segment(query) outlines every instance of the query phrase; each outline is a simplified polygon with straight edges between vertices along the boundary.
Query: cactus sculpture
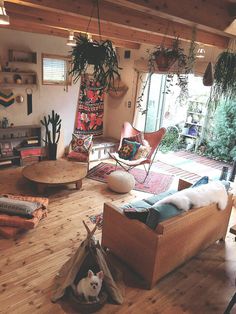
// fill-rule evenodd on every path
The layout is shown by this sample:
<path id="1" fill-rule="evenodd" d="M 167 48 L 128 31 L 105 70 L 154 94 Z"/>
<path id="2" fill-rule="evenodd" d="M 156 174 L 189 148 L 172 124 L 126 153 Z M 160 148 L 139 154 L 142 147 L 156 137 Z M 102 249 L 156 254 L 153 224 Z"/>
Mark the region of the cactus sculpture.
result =
<path id="1" fill-rule="evenodd" d="M 58 143 L 60 137 L 61 123 L 60 115 L 59 115 L 52 110 L 52 115 L 44 116 L 43 120 L 40 120 L 42 125 L 44 125 L 46 130 L 46 135 L 44 140 L 43 138 L 43 140 L 48 148 L 48 154 L 49 159 L 56 160 L 57 147 L 57 143 Z"/>

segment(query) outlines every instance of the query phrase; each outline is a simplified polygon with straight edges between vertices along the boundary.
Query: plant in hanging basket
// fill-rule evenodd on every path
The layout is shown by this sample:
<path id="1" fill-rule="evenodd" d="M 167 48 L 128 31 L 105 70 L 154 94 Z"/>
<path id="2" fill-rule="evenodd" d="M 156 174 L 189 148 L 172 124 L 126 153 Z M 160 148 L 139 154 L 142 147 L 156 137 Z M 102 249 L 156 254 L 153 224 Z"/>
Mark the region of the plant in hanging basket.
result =
<path id="1" fill-rule="evenodd" d="M 156 64 L 158 69 L 165 72 L 168 71 L 173 64 L 178 61 L 178 68 L 183 68 L 186 66 L 187 62 L 187 57 L 184 53 L 184 49 L 180 47 L 180 42 L 178 37 L 176 37 L 173 41 L 171 47 L 165 47 L 163 44 L 159 46 L 157 46 L 150 56 L 149 61 L 152 66 L 155 66 L 154 61 Z"/>
<path id="2" fill-rule="evenodd" d="M 219 100 L 222 96 L 226 99 L 230 99 L 232 100 L 236 98 L 236 52 L 232 52 L 228 50 L 221 53 L 218 57 L 214 70 L 214 84 L 213 97 L 217 100 Z"/>
<path id="3" fill-rule="evenodd" d="M 76 45 L 73 49 L 71 53 L 72 61 L 72 69 L 70 72 L 74 78 L 74 82 L 76 83 L 80 77 L 82 75 L 86 73 L 89 65 L 93 66 L 93 73 L 94 80 L 104 87 L 107 92 L 113 87 L 115 79 L 120 77 L 119 70 L 121 69 L 118 64 L 118 59 L 115 51 L 110 40 L 102 41 L 99 42 L 95 40 L 92 41 L 83 35 L 76 36 Z"/>

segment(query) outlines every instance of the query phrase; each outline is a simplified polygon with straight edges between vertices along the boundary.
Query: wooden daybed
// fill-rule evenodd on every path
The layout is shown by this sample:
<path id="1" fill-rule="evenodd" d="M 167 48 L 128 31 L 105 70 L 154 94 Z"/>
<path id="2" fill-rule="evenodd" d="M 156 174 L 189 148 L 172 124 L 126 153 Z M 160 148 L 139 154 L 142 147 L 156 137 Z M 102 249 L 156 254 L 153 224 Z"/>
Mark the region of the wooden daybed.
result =
<path id="1" fill-rule="evenodd" d="M 143 223 L 137 220 L 131 220 L 124 215 L 121 209 L 111 203 L 104 203 L 102 238 L 102 246 L 108 248 L 117 256 L 125 262 L 147 282 L 147 288 L 152 288 L 157 281 L 165 275 L 216 241 L 225 238 L 232 207 L 232 195 L 229 193 L 227 206 L 225 210 L 220 211 L 215 203 L 208 206 L 190 210 L 190 211 L 164 221 L 158 224 L 156 230 L 151 229 Z M 186 187 L 188 183 L 181 180 L 179 186 L 179 190 Z"/>

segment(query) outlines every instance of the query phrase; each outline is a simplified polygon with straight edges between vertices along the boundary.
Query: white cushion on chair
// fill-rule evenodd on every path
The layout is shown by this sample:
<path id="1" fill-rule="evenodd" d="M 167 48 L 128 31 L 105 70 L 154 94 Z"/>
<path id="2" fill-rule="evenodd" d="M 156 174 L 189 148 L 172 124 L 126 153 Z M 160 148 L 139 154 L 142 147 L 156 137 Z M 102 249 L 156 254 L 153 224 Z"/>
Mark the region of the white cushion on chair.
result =
<path id="1" fill-rule="evenodd" d="M 129 173 L 121 170 L 119 170 L 112 172 L 107 178 L 107 183 L 109 188 L 113 191 L 120 193 L 127 193 L 134 188 L 135 184 L 135 180 L 132 174 Z"/>

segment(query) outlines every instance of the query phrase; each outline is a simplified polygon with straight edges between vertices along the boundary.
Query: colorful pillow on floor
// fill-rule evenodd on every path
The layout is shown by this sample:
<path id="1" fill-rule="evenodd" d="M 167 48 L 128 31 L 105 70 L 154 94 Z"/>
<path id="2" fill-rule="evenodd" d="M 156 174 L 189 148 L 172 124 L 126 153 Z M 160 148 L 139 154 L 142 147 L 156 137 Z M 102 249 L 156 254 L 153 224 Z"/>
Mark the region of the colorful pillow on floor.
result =
<path id="1" fill-rule="evenodd" d="M 121 148 L 120 149 L 118 152 L 120 158 L 127 160 L 131 160 L 133 159 L 141 144 L 137 142 L 127 141 L 129 140 L 123 139 Z"/>
<path id="2" fill-rule="evenodd" d="M 92 141 L 93 135 L 88 135 L 72 134 L 72 138 L 71 147 L 74 152 L 84 153 L 88 153 L 89 150 L 92 144 Z"/>

